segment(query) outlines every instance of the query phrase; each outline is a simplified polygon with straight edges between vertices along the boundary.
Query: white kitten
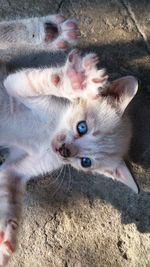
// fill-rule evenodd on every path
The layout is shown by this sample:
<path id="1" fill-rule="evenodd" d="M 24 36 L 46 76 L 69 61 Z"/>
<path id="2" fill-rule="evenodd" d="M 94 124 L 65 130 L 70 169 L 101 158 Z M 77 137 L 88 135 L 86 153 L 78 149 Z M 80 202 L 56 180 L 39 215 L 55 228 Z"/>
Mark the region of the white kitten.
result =
<path id="1" fill-rule="evenodd" d="M 81 58 L 77 50 L 73 50 L 68 56 L 64 66 L 55 68 L 25 69 L 7 76 L 0 90 L 0 146 L 8 147 L 10 152 L 8 157 L 1 168 L 0 175 L 0 193 L 3 203 L 0 208 L 0 257 L 0 264 L 4 266 L 15 247 L 16 231 L 18 225 L 20 210 L 20 203 L 24 190 L 25 184 L 31 176 L 35 176 L 51 172 L 65 164 L 70 164 L 78 169 L 95 173 L 101 173 L 113 178 L 119 180 L 138 192 L 138 188 L 125 164 L 123 159 L 128 150 L 131 136 L 131 129 L 129 119 L 124 115 L 124 111 L 127 106 L 136 93 L 138 85 L 136 79 L 130 76 L 119 79 L 109 84 L 104 70 L 97 70 L 96 64 L 98 61 L 97 55 L 91 53 Z M 59 28 L 57 23 L 49 24 L 49 32 L 52 31 L 52 49 L 59 49 L 60 40 L 64 44 L 73 42 L 72 36 L 76 37 L 76 27 L 74 21 L 60 22 Z M 19 25 L 26 25 L 26 21 L 22 21 Z M 67 26 L 67 29 L 63 30 L 62 24 Z"/>

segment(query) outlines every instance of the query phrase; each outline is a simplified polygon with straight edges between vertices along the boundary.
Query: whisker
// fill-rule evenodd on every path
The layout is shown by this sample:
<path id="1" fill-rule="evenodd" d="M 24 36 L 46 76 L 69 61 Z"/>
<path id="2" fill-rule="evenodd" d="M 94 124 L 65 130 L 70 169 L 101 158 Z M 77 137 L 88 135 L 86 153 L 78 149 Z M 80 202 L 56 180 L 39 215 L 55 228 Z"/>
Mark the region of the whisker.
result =
<path id="1" fill-rule="evenodd" d="M 69 179 L 67 191 L 68 193 L 70 191 L 71 185 L 72 180 L 71 171 L 70 165 L 67 165 L 69 177 Z"/>
<path id="2" fill-rule="evenodd" d="M 60 189 L 63 183 L 66 172 L 66 165 L 64 165 L 63 168 L 63 173 L 62 178 L 59 184 L 59 185 L 52 195 L 52 199 Z"/>
<path id="3" fill-rule="evenodd" d="M 57 181 L 57 179 L 58 181 L 60 176 L 61 176 L 64 166 L 62 166 L 60 170 L 58 170 L 54 171 L 51 176 L 52 180 L 54 177 L 55 179 L 50 182 L 51 185 L 55 184 Z M 54 175 L 56 174 L 58 174 L 55 178 Z M 59 173 L 57 172 L 59 171 Z"/>

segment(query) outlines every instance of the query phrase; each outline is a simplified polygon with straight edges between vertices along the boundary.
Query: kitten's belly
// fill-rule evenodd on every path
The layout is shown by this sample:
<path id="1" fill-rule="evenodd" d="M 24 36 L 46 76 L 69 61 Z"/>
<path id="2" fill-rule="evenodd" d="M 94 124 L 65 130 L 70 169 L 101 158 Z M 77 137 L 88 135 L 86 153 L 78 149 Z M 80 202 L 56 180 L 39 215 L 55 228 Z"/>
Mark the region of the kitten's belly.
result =
<path id="1" fill-rule="evenodd" d="M 51 147 L 51 139 L 56 128 L 61 118 L 63 113 L 68 106 L 61 100 L 57 101 L 53 99 L 51 99 L 48 104 L 48 108 L 47 111 L 42 111 L 42 108 L 37 114 L 37 110 L 31 111 L 33 110 L 27 108 L 23 105 L 18 105 L 14 111 L 10 116 L 3 113 L 3 116 L 0 116 L 0 145 L 7 146 L 16 146 L 21 148 L 31 153 L 38 153 L 42 150 Z M 5 108 L 4 111 L 6 113 Z"/>

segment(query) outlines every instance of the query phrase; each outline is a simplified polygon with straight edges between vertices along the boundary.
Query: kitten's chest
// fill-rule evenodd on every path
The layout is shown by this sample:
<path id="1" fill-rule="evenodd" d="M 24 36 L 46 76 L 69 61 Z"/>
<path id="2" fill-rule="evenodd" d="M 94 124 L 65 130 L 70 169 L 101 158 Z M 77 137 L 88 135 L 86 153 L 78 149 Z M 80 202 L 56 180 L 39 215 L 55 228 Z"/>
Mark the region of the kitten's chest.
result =
<path id="1" fill-rule="evenodd" d="M 9 111 L 10 115 L 6 115 L 6 111 L 4 112 L 2 120 L 0 120 L 0 126 L 1 130 L 0 135 L 0 143 L 4 140 L 4 144 L 9 146 L 14 145 L 28 151 L 29 152 L 34 154 L 49 148 L 51 143 L 51 140 L 55 130 L 57 127 L 65 109 L 65 105 L 61 102 L 49 99 L 45 99 L 43 102 L 39 101 L 37 106 L 34 102 L 29 102 L 29 107 L 19 103 L 13 107 L 13 112 Z M 5 116 L 5 120 L 3 119 Z"/>
<path id="2" fill-rule="evenodd" d="M 29 149 L 35 153 L 35 152 L 39 153 L 39 150 L 43 151 L 49 148 L 54 132 L 58 125 L 58 121 L 60 120 L 60 116 L 61 116 L 60 112 L 57 108 L 57 115 L 55 112 L 51 111 L 52 112 L 47 112 L 47 114 L 40 112 L 37 114 L 36 112 L 32 111 L 27 112 L 26 114 L 24 113 L 17 116 L 17 124 L 15 128 L 15 122 L 14 125 L 14 132 L 15 130 L 14 136 L 17 136 L 17 143 L 22 145 L 23 143 Z M 19 128 L 19 132 L 15 129 Z M 23 117 L 23 122 L 21 118 L 21 117 Z"/>

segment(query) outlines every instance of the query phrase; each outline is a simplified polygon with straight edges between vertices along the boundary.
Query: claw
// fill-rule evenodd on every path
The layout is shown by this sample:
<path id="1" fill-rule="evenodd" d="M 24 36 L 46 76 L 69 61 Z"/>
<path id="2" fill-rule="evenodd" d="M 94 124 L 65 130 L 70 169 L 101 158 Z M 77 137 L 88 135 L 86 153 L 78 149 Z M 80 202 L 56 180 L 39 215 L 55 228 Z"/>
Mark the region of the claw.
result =
<path id="1" fill-rule="evenodd" d="M 6 240 L 8 241 L 6 241 L 3 243 L 8 251 L 9 255 L 13 253 L 14 251 L 14 249 L 10 241 Z"/>
<path id="2" fill-rule="evenodd" d="M 4 236 L 4 232 L 1 231 L 0 234 L 0 244 L 3 240 Z"/>
<path id="3" fill-rule="evenodd" d="M 97 83 L 101 83 L 108 79 L 108 75 L 105 76 L 101 78 L 94 78 L 93 77 L 92 82 Z"/>
<path id="4" fill-rule="evenodd" d="M 62 26 L 63 30 L 77 30 L 78 29 L 77 25 L 75 21 L 65 21 Z"/>
<path id="5" fill-rule="evenodd" d="M 69 62 L 72 63 L 73 62 L 75 57 L 79 54 L 79 49 L 75 48 L 77 49 L 73 49 L 70 53 L 68 57 Z"/>
<path id="6" fill-rule="evenodd" d="M 95 54 L 90 54 L 84 57 L 86 58 L 83 58 L 83 64 L 86 69 L 90 69 L 94 66 L 99 62 L 99 59 L 97 55 Z"/>
<path id="7" fill-rule="evenodd" d="M 62 15 L 56 15 L 56 19 L 58 23 L 60 23 L 64 21 L 65 19 L 66 18 Z"/>
<path id="8" fill-rule="evenodd" d="M 69 21 L 67 23 L 66 21 L 66 26 L 67 26 L 71 29 L 77 29 L 77 24 L 75 22 Z"/>
<path id="9" fill-rule="evenodd" d="M 7 223 L 10 223 L 13 230 L 16 230 L 18 227 L 18 225 L 16 221 L 12 220 L 11 220 Z"/>

